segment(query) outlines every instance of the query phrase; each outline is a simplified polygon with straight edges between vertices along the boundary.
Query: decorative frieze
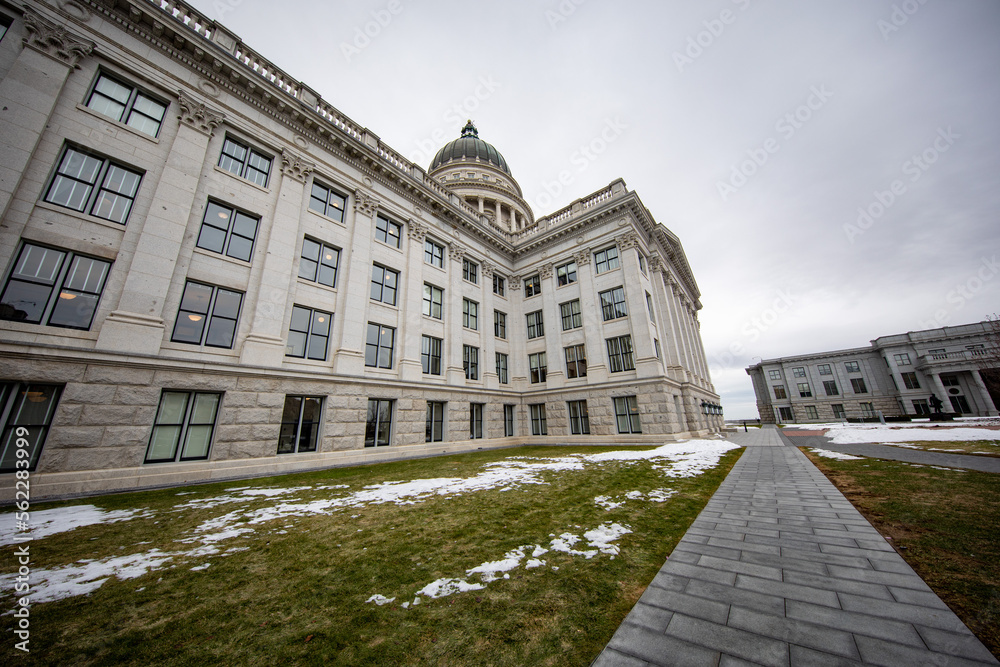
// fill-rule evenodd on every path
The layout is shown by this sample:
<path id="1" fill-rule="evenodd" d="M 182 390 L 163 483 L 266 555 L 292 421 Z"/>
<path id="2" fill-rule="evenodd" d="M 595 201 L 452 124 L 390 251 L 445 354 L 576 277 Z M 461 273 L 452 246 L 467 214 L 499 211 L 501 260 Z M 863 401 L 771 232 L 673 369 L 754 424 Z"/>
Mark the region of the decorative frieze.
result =
<path id="1" fill-rule="evenodd" d="M 374 217 L 380 204 L 379 200 L 361 189 L 356 189 L 354 195 L 354 210 L 360 215 L 370 218 Z"/>
<path id="2" fill-rule="evenodd" d="M 541 267 L 540 272 L 540 279 L 546 279 L 551 278 L 553 274 L 553 263 L 547 263 Z"/>
<path id="3" fill-rule="evenodd" d="M 632 232 L 628 232 L 617 237 L 616 242 L 622 251 L 638 247 L 638 237 L 636 233 Z"/>
<path id="4" fill-rule="evenodd" d="M 212 137 L 215 128 L 222 123 L 226 116 L 208 107 L 203 103 L 190 99 L 183 91 L 178 91 L 178 104 L 180 111 L 177 118 L 182 122 Z"/>
<path id="5" fill-rule="evenodd" d="M 591 260 L 592 252 L 590 248 L 585 248 L 578 251 L 574 256 L 574 260 L 578 266 L 588 266 Z"/>
<path id="6" fill-rule="evenodd" d="M 408 238 L 422 243 L 425 239 L 427 232 L 427 226 L 412 219 L 408 221 L 407 230 Z"/>
<path id="7" fill-rule="evenodd" d="M 489 262 L 484 261 L 481 265 L 481 272 L 484 280 L 491 280 L 496 270 L 495 265 Z"/>
<path id="8" fill-rule="evenodd" d="M 31 48 L 60 61 L 74 69 L 79 67 L 79 61 L 93 52 L 94 43 L 83 39 L 71 33 L 63 27 L 52 23 L 29 9 L 25 9 L 23 16 L 26 33 L 22 41 L 25 47 Z"/>
<path id="9" fill-rule="evenodd" d="M 508 281 L 511 290 L 519 290 L 521 286 L 520 279 L 520 275 L 511 275 Z"/>
<path id="10" fill-rule="evenodd" d="M 449 257 L 459 263 L 464 257 L 466 253 L 466 249 L 461 245 L 456 242 L 449 242 L 448 245 Z"/>
<path id="11" fill-rule="evenodd" d="M 315 164 L 310 162 L 305 161 L 302 157 L 284 148 L 281 153 L 282 167 L 282 174 L 289 177 L 304 183 L 315 168 Z"/>

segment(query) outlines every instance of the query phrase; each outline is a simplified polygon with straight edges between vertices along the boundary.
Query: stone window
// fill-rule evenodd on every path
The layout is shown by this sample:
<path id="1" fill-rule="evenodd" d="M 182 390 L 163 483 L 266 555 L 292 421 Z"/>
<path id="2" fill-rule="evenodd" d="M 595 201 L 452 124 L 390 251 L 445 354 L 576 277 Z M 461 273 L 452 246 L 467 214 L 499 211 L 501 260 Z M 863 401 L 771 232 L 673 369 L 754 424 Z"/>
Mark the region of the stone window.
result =
<path id="1" fill-rule="evenodd" d="M 807 419 L 818 419 L 818 412 L 816 406 L 804 406 L 805 411 Z"/>
<path id="2" fill-rule="evenodd" d="M 319 360 L 326 360 L 332 313 L 293 305 L 286 348 L 286 356 Z"/>
<path id="3" fill-rule="evenodd" d="M 541 293 L 540 282 L 540 276 L 536 274 L 525 279 L 524 284 L 524 290 L 526 298 L 532 297 Z"/>
<path id="4" fill-rule="evenodd" d="M 511 437 L 515 435 L 514 426 L 514 418 L 515 406 L 511 404 L 504 404 L 504 433 L 505 437 Z"/>
<path id="5" fill-rule="evenodd" d="M 14 383 L 1 383 L 0 388 L 0 413 L 3 417 L 2 441 L 0 439 L 0 473 L 10 473 L 23 470 L 33 471 L 36 467 L 58 403 L 61 387 L 55 385 Z M 18 446 L 18 442 L 25 442 L 24 446 Z"/>
<path id="6" fill-rule="evenodd" d="M 496 310 L 494 312 L 494 317 L 495 337 L 501 339 L 506 339 L 506 313 Z"/>
<path id="7" fill-rule="evenodd" d="M 846 418 L 846 412 L 844 408 L 843 404 L 832 404 L 831 407 L 835 419 L 842 419 Z"/>
<path id="8" fill-rule="evenodd" d="M 379 213 L 376 217 L 375 239 L 397 249 L 401 247 L 401 236 L 402 226 L 399 224 L 390 220 Z"/>
<path id="9" fill-rule="evenodd" d="M 791 370 L 793 370 L 793 377 L 798 378 L 802 378 L 806 377 L 805 367 L 796 367 Z"/>
<path id="10" fill-rule="evenodd" d="M 144 463 L 156 463 L 180 461 L 204 460 L 208 458 L 221 397 L 220 393 L 173 391 L 164 390 L 161 396 Z"/>
<path id="11" fill-rule="evenodd" d="M 562 286 L 577 282 L 577 265 L 573 260 L 567 263 L 559 266 L 556 269 L 557 286 Z"/>
<path id="12" fill-rule="evenodd" d="M 495 273 L 493 276 L 493 293 L 504 298 L 505 294 L 505 289 L 506 281 L 504 277 Z"/>
<path id="13" fill-rule="evenodd" d="M 315 180 L 312 185 L 309 204 L 309 209 L 341 223 L 344 221 L 344 214 L 346 206 L 347 197 L 331 188 Z"/>
<path id="14" fill-rule="evenodd" d="M 574 329 L 582 326 L 582 320 L 580 303 L 579 299 L 560 304 L 560 310 L 562 326 L 563 331 Z"/>
<path id="15" fill-rule="evenodd" d="M 142 177 L 142 173 L 118 164 L 104 157 L 68 146 L 64 149 L 54 176 L 44 197 L 44 201 L 73 210 L 124 225 L 130 215 Z"/>
<path id="16" fill-rule="evenodd" d="M 812 397 L 811 387 L 808 383 L 797 383 L 797 387 L 800 397 Z"/>
<path id="17" fill-rule="evenodd" d="M 612 246 L 594 253 L 597 274 L 616 269 L 619 267 L 619 259 L 617 246 Z"/>
<path id="18" fill-rule="evenodd" d="M 463 258 L 463 279 L 472 283 L 478 284 L 478 264 L 466 258 Z"/>
<path id="19" fill-rule="evenodd" d="M 371 282 L 370 296 L 371 300 L 384 303 L 388 305 L 395 305 L 396 302 L 399 272 L 388 268 L 378 264 L 373 264 Z"/>
<path id="20" fill-rule="evenodd" d="M 772 387 L 776 399 L 786 399 L 787 397 L 786 391 L 784 385 L 776 385 Z"/>
<path id="21" fill-rule="evenodd" d="M 855 361 L 845 362 L 845 370 L 849 373 L 860 373 L 860 366 L 859 362 Z"/>
<path id="22" fill-rule="evenodd" d="M 781 371 L 779 370 L 770 370 L 769 372 L 768 370 L 769 376 L 770 380 L 777 380 L 781 379 Z"/>
<path id="23" fill-rule="evenodd" d="M 867 387 L 863 378 L 852 378 L 851 382 L 854 393 L 868 393 Z"/>
<path id="24" fill-rule="evenodd" d="M 441 363 L 442 353 L 442 339 L 424 335 L 422 338 L 422 345 L 421 360 L 423 373 L 433 375 L 442 375 Z"/>
<path id="25" fill-rule="evenodd" d="M 435 286 L 425 283 L 423 297 L 423 315 L 438 319 L 442 319 L 443 315 L 443 290 Z"/>
<path id="26" fill-rule="evenodd" d="M 899 354 L 894 354 L 894 360 L 897 366 L 903 366 L 911 364 L 910 358 L 908 353 L 903 353 Z"/>
<path id="27" fill-rule="evenodd" d="M 779 407 L 779 419 L 783 422 L 789 422 L 793 420 L 793 413 L 791 407 Z"/>
<path id="28" fill-rule="evenodd" d="M 532 432 L 533 435 L 547 435 L 547 430 L 545 404 L 531 404 L 529 406 L 531 418 Z"/>
<path id="29" fill-rule="evenodd" d="M 617 287 L 600 293 L 599 296 L 602 310 L 603 320 L 608 321 L 628 316 L 625 300 L 625 296 L 623 287 Z"/>
<path id="30" fill-rule="evenodd" d="M 653 309 L 652 298 L 649 292 L 646 292 L 645 294 L 648 313 L 650 321 L 655 324 L 655 318 Z"/>
<path id="31" fill-rule="evenodd" d="M 585 344 L 579 344 L 564 348 L 567 371 L 567 378 L 569 379 L 586 377 L 587 373 L 587 366 L 585 348 Z"/>
<path id="32" fill-rule="evenodd" d="M 470 439 L 479 439 L 483 438 L 483 414 L 484 404 L 480 403 L 470 403 Z"/>
<path id="33" fill-rule="evenodd" d="M 104 73 L 100 73 L 89 95 L 86 106 L 101 114 L 123 123 L 151 137 L 157 136 L 164 117 L 167 105 L 134 87 Z"/>
<path id="34" fill-rule="evenodd" d="M 915 411 L 917 415 L 930 415 L 931 413 L 928 401 L 927 399 L 913 399 L 912 402 Z"/>
<path id="35" fill-rule="evenodd" d="M 303 241 L 302 251 L 300 260 L 298 277 L 330 287 L 336 287 L 337 274 L 340 256 L 340 249 L 306 237 Z"/>
<path id="36" fill-rule="evenodd" d="M 526 316 L 527 328 L 527 336 L 528 340 L 544 336 L 544 326 L 542 312 L 541 310 L 528 313 Z"/>
<path id="37" fill-rule="evenodd" d="M 463 345 L 463 364 L 466 380 L 479 380 L 479 348 L 473 346 Z"/>
<path id="38" fill-rule="evenodd" d="M 393 364 L 393 358 L 395 334 L 395 328 L 369 322 L 367 330 L 365 357 L 365 366 L 369 367 L 391 369 Z"/>
<path id="39" fill-rule="evenodd" d="M 73 252 L 26 243 L 22 247 L 0 297 L 0 319 L 67 328 L 89 330 L 111 267 L 110 262 L 77 254 Z"/>
<path id="40" fill-rule="evenodd" d="M 463 327 L 473 330 L 478 330 L 478 303 L 467 298 L 463 300 Z"/>
<path id="41" fill-rule="evenodd" d="M 867 418 L 872 418 L 876 416 L 874 408 L 873 403 L 869 402 L 862 402 L 859 404 L 861 409 L 862 417 Z"/>
<path id="42" fill-rule="evenodd" d="M 832 375 L 832 370 L 830 364 L 821 364 L 817 366 L 820 375 Z"/>
<path id="43" fill-rule="evenodd" d="M 368 403 L 365 437 L 365 447 L 388 446 L 390 443 L 394 400 L 376 399 L 369 398 Z"/>
<path id="44" fill-rule="evenodd" d="M 661 348 L 660 343 L 658 339 L 654 339 L 654 349 L 657 359 L 661 359 Z"/>
<path id="45" fill-rule="evenodd" d="M 630 335 L 623 336 L 612 338 L 606 340 L 607 348 L 609 359 L 609 368 L 610 372 L 615 372 L 630 371 L 634 370 L 633 350 Z"/>
<path id="46" fill-rule="evenodd" d="M 837 385 L 835 381 L 824 381 L 823 383 L 825 392 L 827 396 L 834 396 L 839 395 L 839 391 Z"/>
<path id="47" fill-rule="evenodd" d="M 571 401 L 567 403 L 570 425 L 570 432 L 575 435 L 584 434 L 590 434 L 589 419 L 586 400 L 580 400 L 576 401 Z"/>
<path id="48" fill-rule="evenodd" d="M 242 302 L 243 293 L 216 286 L 200 283 L 188 280 L 185 285 L 171 340 L 177 342 L 232 349 Z"/>
<path id="49" fill-rule="evenodd" d="M 907 389 L 919 389 L 920 385 L 917 376 L 916 372 L 903 372 L 901 374 L 904 384 Z"/>
<path id="50" fill-rule="evenodd" d="M 313 452 L 317 451 L 322 411 L 322 397 L 314 396 L 298 396 L 288 395 L 285 399 L 277 451 L 278 454 Z"/>
<path id="51" fill-rule="evenodd" d="M 272 160 L 260 151 L 230 137 L 226 137 L 223 146 L 218 165 L 221 168 L 262 187 L 267 187 Z"/>
<path id="52" fill-rule="evenodd" d="M 641 252 L 637 251 L 637 257 L 639 266 L 641 273 L 645 276 L 647 275 L 646 262 L 644 255 Z"/>
<path id="53" fill-rule="evenodd" d="M 425 249 L 424 262 L 439 268 L 444 268 L 444 246 L 429 239 L 425 239 Z"/>
<path id="54" fill-rule="evenodd" d="M 1 41 L 12 24 L 12 20 L 8 17 L 4 15 L 0 14 L 0 39 Z"/>
<path id="55" fill-rule="evenodd" d="M 508 355 L 504 353 L 496 352 L 496 370 L 500 384 L 509 384 L 508 369 Z"/>
<path id="56" fill-rule="evenodd" d="M 251 260 L 254 243 L 259 224 L 259 218 L 213 201 L 209 199 L 196 245 L 200 248 L 231 257 L 246 262 Z"/>
<path id="57" fill-rule="evenodd" d="M 615 413 L 618 433 L 623 434 L 635 434 L 642 433 L 637 401 L 637 396 L 625 396 L 614 398 Z"/>
<path id="58" fill-rule="evenodd" d="M 425 442 L 438 442 L 443 441 L 443 427 L 445 403 L 428 401 L 427 405 L 425 435 Z"/>
<path id="59" fill-rule="evenodd" d="M 529 378 L 531 383 L 541 383 L 546 381 L 547 371 L 546 352 L 540 352 L 529 355 Z"/>

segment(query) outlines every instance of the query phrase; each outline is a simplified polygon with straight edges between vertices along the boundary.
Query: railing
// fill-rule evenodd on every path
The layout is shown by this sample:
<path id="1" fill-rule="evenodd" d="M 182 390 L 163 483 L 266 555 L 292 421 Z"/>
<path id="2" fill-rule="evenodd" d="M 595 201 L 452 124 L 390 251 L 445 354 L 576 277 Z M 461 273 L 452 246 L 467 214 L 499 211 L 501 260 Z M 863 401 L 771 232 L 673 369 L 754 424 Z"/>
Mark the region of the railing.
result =
<path id="1" fill-rule="evenodd" d="M 180 3 L 164 0 L 150 0 L 151 3 L 166 12 L 185 25 L 206 39 L 211 39 L 212 35 L 212 31 L 208 26 L 214 24 L 214 21 L 208 20 L 203 17 L 192 8 L 184 3 Z"/>
<path id="2" fill-rule="evenodd" d="M 929 363 L 937 361 L 973 361 L 988 356 L 989 351 L 985 349 L 974 349 L 972 350 L 958 351 L 942 353 L 929 353 L 921 357 L 924 363 Z"/>

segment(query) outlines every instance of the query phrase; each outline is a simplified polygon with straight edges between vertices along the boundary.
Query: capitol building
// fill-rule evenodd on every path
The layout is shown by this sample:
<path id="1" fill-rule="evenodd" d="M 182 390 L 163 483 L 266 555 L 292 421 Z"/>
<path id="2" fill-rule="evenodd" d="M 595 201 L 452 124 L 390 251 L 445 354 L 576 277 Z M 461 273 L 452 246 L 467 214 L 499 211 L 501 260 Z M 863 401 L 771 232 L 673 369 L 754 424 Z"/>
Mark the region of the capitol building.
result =
<path id="1" fill-rule="evenodd" d="M 274 66 L 223 26 L 182 3 L 137 0 L 34 0 L 0 4 L 0 266 L 4 270 L 0 296 L 0 469 L 4 500 L 12 499 L 16 472 L 30 471 L 32 498 L 135 489 L 526 444 L 655 444 L 718 432 L 723 421 L 701 341 L 699 289 L 678 237 L 658 221 L 620 178 L 552 213 L 533 212 L 522 195 L 515 169 L 470 120 L 426 165 L 413 164 L 297 79 Z M 489 128 L 492 141 L 506 128 Z"/>

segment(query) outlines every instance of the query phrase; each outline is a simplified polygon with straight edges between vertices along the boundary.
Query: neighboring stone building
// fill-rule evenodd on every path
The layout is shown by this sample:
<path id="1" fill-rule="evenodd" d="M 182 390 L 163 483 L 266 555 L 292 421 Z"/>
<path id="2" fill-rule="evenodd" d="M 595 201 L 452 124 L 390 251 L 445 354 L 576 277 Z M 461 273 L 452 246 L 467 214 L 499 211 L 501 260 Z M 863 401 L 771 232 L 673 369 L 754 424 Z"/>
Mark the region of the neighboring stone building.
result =
<path id="1" fill-rule="evenodd" d="M 469 125 L 422 170 L 242 43 L 237 36 L 182 3 L 135 0 L 63 0 L 19 6 L 0 0 L 0 86 L 3 159 L 0 163 L 0 416 L 4 499 L 13 497 L 13 471 L 30 464 L 32 497 L 152 486 L 526 443 L 657 443 L 720 430 L 722 419 L 700 339 L 698 288 L 677 236 L 658 223 L 622 180 L 536 220 L 503 157 Z"/>
<path id="2" fill-rule="evenodd" d="M 875 418 L 879 410 L 886 416 L 925 416 L 931 413 L 933 395 L 943 403 L 942 411 L 968 416 L 996 416 L 1000 396 L 987 387 L 982 374 L 1000 370 L 995 329 L 987 322 L 879 337 L 868 347 L 764 360 L 746 369 L 752 380 L 761 420 L 766 423 L 783 422 L 823 422 L 848 418 Z"/>

